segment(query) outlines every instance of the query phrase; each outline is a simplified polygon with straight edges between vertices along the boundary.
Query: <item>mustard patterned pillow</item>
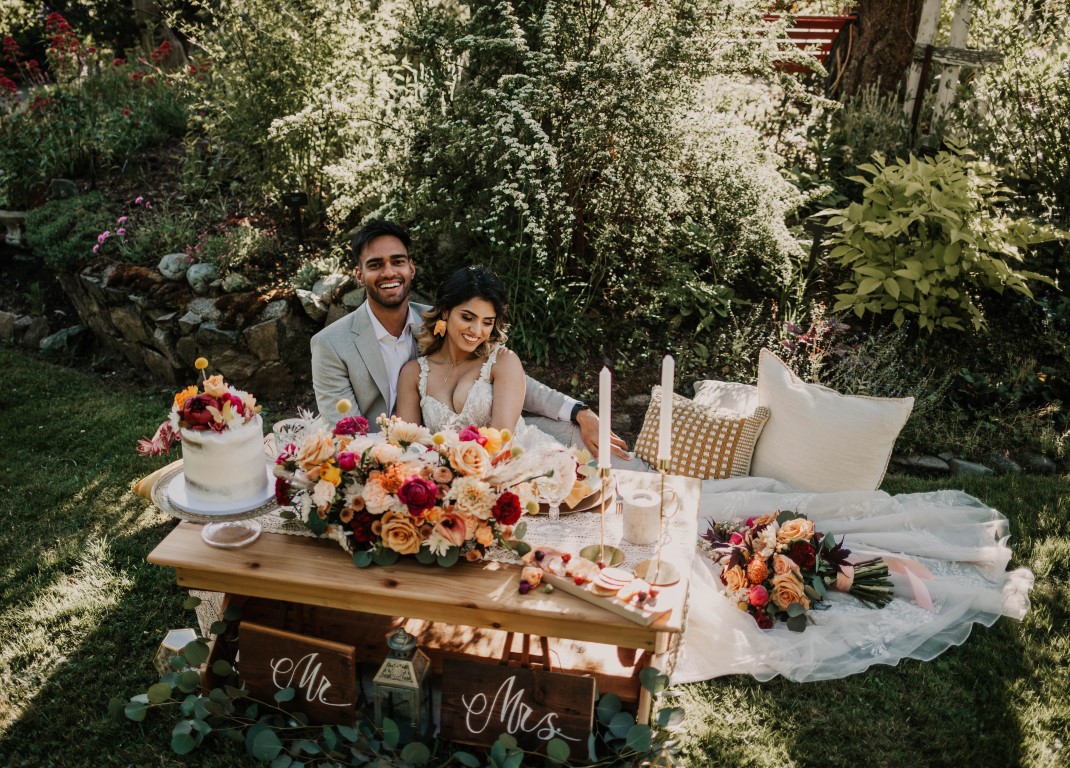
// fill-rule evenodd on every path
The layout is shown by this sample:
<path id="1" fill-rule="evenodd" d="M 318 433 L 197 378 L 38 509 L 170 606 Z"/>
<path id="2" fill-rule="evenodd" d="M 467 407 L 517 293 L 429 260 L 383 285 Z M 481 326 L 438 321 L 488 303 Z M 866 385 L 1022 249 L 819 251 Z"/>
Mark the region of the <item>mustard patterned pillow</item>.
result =
<path id="1" fill-rule="evenodd" d="M 759 407 L 751 414 L 741 414 L 707 407 L 674 393 L 672 413 L 670 473 L 702 479 L 720 479 L 747 475 L 757 440 L 770 414 L 767 408 Z M 652 465 L 656 465 L 661 401 L 661 387 L 655 385 L 642 428 L 635 445 L 635 455 Z"/>

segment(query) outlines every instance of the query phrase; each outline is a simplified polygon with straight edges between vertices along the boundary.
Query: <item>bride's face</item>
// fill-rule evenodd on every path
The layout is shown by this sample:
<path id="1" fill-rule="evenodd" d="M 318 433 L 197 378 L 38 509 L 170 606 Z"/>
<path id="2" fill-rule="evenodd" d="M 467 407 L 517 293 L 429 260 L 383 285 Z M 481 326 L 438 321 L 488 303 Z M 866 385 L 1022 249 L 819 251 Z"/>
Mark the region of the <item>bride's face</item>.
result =
<path id="1" fill-rule="evenodd" d="M 491 302 L 480 298 L 474 298 L 452 308 L 448 313 L 446 335 L 450 344 L 465 353 L 473 353 L 482 344 L 488 341 L 495 327 L 496 313 L 494 306 Z"/>

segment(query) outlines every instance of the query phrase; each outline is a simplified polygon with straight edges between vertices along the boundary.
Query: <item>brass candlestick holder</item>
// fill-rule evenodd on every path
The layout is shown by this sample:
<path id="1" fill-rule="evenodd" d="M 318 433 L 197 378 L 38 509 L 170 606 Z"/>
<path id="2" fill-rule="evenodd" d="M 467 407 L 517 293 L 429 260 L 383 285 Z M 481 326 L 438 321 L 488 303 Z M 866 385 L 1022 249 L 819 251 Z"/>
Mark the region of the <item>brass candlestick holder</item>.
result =
<path id="1" fill-rule="evenodd" d="M 624 552 L 617 547 L 605 545 L 605 510 L 614 502 L 609 496 L 609 489 L 611 485 L 611 468 L 603 467 L 598 470 L 601 483 L 602 497 L 600 503 L 600 539 L 599 544 L 586 546 L 580 550 L 580 556 L 607 566 L 613 566 L 620 565 L 624 559 Z"/>
<path id="2" fill-rule="evenodd" d="M 669 470 L 669 460 L 658 458 L 657 463 L 657 469 L 660 475 L 659 527 L 656 557 L 640 563 L 636 568 L 636 575 L 640 578 L 655 586 L 666 586 L 677 583 L 680 579 L 679 569 L 671 563 L 662 561 L 662 551 L 664 535 L 666 484 L 665 477 Z"/>

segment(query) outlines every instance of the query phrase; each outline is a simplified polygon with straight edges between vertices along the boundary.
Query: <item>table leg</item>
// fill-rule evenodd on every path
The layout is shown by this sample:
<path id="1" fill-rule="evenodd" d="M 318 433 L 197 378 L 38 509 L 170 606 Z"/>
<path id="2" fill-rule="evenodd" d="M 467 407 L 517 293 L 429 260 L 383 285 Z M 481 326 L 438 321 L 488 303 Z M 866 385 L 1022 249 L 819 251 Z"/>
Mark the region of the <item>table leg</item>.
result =
<path id="1" fill-rule="evenodd" d="M 669 649 L 672 637 L 671 633 L 659 632 L 656 637 L 654 653 L 644 655 L 638 666 L 637 673 L 643 668 L 650 666 L 657 660 L 661 659 Z M 649 724 L 651 715 L 652 701 L 652 693 L 640 684 L 639 694 L 637 703 L 636 720 L 637 724 Z"/>

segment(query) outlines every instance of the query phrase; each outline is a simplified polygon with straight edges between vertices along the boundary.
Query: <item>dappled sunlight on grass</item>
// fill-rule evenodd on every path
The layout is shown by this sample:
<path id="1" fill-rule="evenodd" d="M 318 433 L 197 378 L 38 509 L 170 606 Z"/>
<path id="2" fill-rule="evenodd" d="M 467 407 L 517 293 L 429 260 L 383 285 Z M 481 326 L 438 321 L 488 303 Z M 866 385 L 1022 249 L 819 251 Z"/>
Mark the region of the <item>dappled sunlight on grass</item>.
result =
<path id="1" fill-rule="evenodd" d="M 32 699 L 50 677 L 57 666 L 66 662 L 69 656 L 78 650 L 82 641 L 95 630 L 117 604 L 131 584 L 131 579 L 112 565 L 108 542 L 93 536 L 78 542 L 80 552 L 76 564 L 68 572 L 53 572 L 48 583 L 31 583 L 26 585 L 25 599 L 19 606 L 7 606 L 0 614 L 0 674 L 6 694 L 0 701 L 0 731 L 21 714 L 27 702 Z"/>

